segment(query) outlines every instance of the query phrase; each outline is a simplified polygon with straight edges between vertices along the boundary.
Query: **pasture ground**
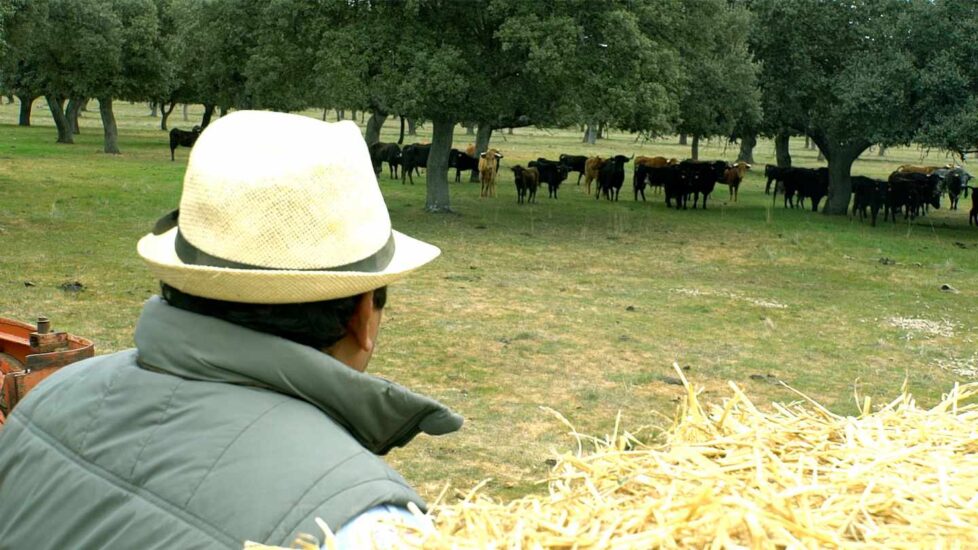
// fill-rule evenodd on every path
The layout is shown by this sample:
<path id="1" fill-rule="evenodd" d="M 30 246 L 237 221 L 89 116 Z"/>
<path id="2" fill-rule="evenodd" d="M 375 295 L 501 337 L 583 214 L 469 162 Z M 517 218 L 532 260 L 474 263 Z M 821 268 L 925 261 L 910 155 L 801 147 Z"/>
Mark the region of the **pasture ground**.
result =
<path id="1" fill-rule="evenodd" d="M 576 130 L 527 129 L 493 136 L 492 144 L 504 153 L 495 199 L 480 199 L 478 183 L 450 184 L 454 214 L 425 214 L 423 177 L 413 187 L 382 177 L 380 183 L 397 229 L 440 246 L 444 255 L 432 265 L 391 288 L 380 345 L 369 370 L 441 400 L 467 417 L 462 432 L 443 438 L 422 437 L 389 458 L 426 497 L 433 499 L 447 482 L 462 491 L 489 477 L 488 492 L 509 497 L 540 490 L 550 450 L 571 448 L 565 427 L 540 407 L 556 408 L 583 433 L 609 434 L 619 411 L 627 428 L 669 423 L 682 388 L 672 383 L 674 361 L 704 390 L 704 399 L 726 394 L 727 381 L 736 381 L 759 404 L 797 399 L 779 379 L 840 413 L 856 413 L 855 395 L 874 397 L 874 403 L 896 396 L 904 382 L 923 404 L 932 404 L 955 383 L 978 376 L 976 285 L 978 228 L 968 227 L 966 210 L 938 210 L 912 224 L 870 224 L 775 206 L 763 192 L 762 164 L 773 161 L 772 143 L 762 140 L 737 204 L 729 202 L 726 188 L 718 187 L 707 210 L 667 210 L 659 194 L 644 203 L 632 201 L 629 164 L 619 203 L 585 197 L 571 176 L 554 201 L 539 193 L 536 205 L 517 205 L 510 167 L 542 156 L 555 159 L 559 153 L 689 156 L 672 138 L 645 143 L 620 132 L 587 147 Z M 188 149 L 178 149 L 176 162 L 169 161 L 168 138 L 145 106 L 117 102 L 122 156 L 103 155 L 98 112 L 90 107 L 74 146 L 58 145 L 47 107 L 38 101 L 31 128 L 16 127 L 17 105 L 0 104 L 0 316 L 29 320 L 40 314 L 52 317 L 55 327 L 94 339 L 100 354 L 128 348 L 139 308 L 158 287 L 135 253 L 135 243 L 160 215 L 177 206 Z M 908 148 L 890 150 L 881 159 L 873 151 L 857 162 L 853 173 L 883 177 L 900 163 L 945 163 L 945 155 Z M 733 160 L 737 148 L 716 142 L 702 146 L 700 158 Z M 792 140 L 795 165 L 816 166 L 815 154 Z M 178 108 L 169 125 L 187 129 L 201 119 L 198 105 L 185 123 Z M 383 141 L 396 141 L 396 121 L 387 120 Z M 475 140 L 459 127 L 454 141 L 461 147 Z M 406 142 L 431 140 L 426 126 Z M 80 292 L 60 287 L 81 282 Z M 959 292 L 941 292 L 942 283 Z"/>

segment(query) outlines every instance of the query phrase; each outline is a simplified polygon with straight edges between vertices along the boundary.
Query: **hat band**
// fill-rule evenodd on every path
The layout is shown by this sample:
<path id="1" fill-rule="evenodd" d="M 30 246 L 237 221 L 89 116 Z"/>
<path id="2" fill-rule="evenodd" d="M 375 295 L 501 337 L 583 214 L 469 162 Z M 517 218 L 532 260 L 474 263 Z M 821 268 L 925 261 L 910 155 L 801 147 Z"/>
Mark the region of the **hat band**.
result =
<path id="1" fill-rule="evenodd" d="M 205 252 L 196 247 L 184 238 L 177 225 L 179 214 L 179 208 L 158 220 L 153 230 L 153 234 L 162 234 L 176 226 L 177 232 L 174 245 L 177 256 L 185 264 L 211 267 L 254 270 L 307 271 L 339 271 L 362 272 L 380 272 L 387 268 L 393 258 L 395 250 L 395 240 L 392 232 L 386 243 L 376 252 L 358 261 L 339 266 L 308 268 L 304 269 L 284 268 L 277 268 L 248 264 L 215 256 Z"/>

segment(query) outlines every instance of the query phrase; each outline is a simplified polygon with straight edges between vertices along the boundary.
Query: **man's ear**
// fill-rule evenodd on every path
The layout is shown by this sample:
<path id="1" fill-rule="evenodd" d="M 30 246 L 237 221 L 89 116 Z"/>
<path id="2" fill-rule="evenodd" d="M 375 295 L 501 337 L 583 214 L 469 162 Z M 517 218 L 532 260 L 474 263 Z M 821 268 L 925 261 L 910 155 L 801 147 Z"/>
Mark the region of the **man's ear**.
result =
<path id="1" fill-rule="evenodd" d="M 374 291 L 372 290 L 361 295 L 353 314 L 349 320 L 346 327 L 349 334 L 353 336 L 358 346 L 365 351 L 371 351 L 374 344 L 371 337 L 369 328 L 373 315 L 377 315 L 373 305 L 373 297 Z"/>

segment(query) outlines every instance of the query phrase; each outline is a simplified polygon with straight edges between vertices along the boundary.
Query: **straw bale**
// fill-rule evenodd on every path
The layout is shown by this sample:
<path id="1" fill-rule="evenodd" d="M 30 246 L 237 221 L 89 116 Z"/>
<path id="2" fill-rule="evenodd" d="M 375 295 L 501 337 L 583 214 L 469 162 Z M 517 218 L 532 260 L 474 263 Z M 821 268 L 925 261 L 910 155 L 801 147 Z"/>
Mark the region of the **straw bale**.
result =
<path id="1" fill-rule="evenodd" d="M 578 450 L 558 455 L 547 480 L 548 494 L 499 502 L 481 493 L 482 483 L 457 503 L 436 502 L 422 528 L 401 525 L 403 548 L 458 549 L 612 548 L 617 549 L 678 548 L 975 548 L 978 541 L 978 383 L 955 386 L 936 407 L 920 408 L 908 392 L 874 409 L 869 399 L 864 400 L 859 417 L 838 416 L 801 394 L 799 402 L 773 405 L 770 412 L 758 410 L 736 384 L 730 383 L 731 395 L 717 404 L 703 405 L 679 368 L 687 393 L 673 424 L 656 443 L 644 442 L 616 425 L 614 433 L 600 439 L 580 434 L 559 414 L 576 439 Z"/>

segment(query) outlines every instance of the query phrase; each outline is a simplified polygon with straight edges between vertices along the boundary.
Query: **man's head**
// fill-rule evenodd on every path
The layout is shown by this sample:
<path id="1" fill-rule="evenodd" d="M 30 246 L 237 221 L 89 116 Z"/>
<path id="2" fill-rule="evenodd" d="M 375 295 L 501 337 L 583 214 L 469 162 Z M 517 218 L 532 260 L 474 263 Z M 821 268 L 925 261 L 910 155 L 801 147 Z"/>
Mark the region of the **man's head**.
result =
<path id="1" fill-rule="evenodd" d="M 326 302 L 353 297 L 358 305 L 363 296 L 396 280 L 435 258 L 440 252 L 436 247 L 394 231 L 372 167 L 367 147 L 356 125 L 350 121 L 332 124 L 297 115 L 257 111 L 239 111 L 217 120 L 202 133 L 190 155 L 179 210 L 161 219 L 152 233 L 139 240 L 138 251 L 166 287 L 190 297 L 235 304 L 278 304 L 284 312 L 298 304 Z M 321 341 L 309 343 L 322 349 Z"/>
<path id="2" fill-rule="evenodd" d="M 375 348 L 383 309 L 387 300 L 387 286 L 353 296 L 324 301 L 282 304 L 252 304 L 211 299 L 187 294 L 165 283 L 161 283 L 161 294 L 169 305 L 188 311 L 221 319 L 256 331 L 275 335 L 328 353 L 342 362 L 361 372 L 365 370 Z"/>
<path id="3" fill-rule="evenodd" d="M 178 216 L 166 219 L 138 242 L 138 250 L 158 279 L 191 295 L 247 303 L 293 303 L 325 300 L 359 294 L 388 284 L 434 259 L 440 252 L 436 247 L 394 231 L 372 167 L 365 143 L 356 125 L 349 121 L 332 124 L 297 115 L 258 111 L 238 111 L 221 118 L 204 131 L 190 154 Z"/>

